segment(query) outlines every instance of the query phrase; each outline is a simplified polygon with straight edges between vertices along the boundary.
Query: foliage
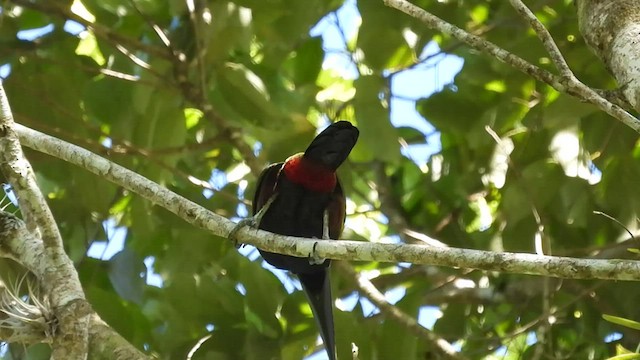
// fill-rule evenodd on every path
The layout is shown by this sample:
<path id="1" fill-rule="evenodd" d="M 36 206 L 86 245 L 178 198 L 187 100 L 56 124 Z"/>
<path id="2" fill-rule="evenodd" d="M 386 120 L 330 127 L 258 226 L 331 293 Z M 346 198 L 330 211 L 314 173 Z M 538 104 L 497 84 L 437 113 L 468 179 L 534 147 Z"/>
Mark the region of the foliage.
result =
<path id="1" fill-rule="evenodd" d="M 136 0 L 32 1 L 4 1 L 0 21 L 0 64 L 11 65 L 5 84 L 17 121 L 101 154 L 228 218 L 245 216 L 257 174 L 242 161 L 257 151 L 259 164 L 277 162 L 302 149 L 326 120 L 346 119 L 358 124 L 362 137 L 340 176 L 350 198 L 346 238 L 374 241 L 414 241 L 404 230 L 424 233 L 452 246 L 494 250 L 535 252 L 537 240 L 547 255 L 637 257 L 616 244 L 629 238 L 618 223 L 592 212 L 601 210 L 635 232 L 640 205 L 636 179 L 640 174 L 636 133 L 597 110 L 424 27 L 414 19 L 383 6 L 382 1 L 361 1 L 356 5 L 362 20 L 357 32 L 345 35 L 345 49 L 331 49 L 309 31 L 321 20 L 335 24 L 341 1 L 196 1 L 196 17 L 183 1 Z M 237 252 L 231 243 L 189 226 L 169 213 L 81 169 L 32 151 L 29 155 L 95 311 L 132 344 L 166 360 L 184 358 L 200 339 L 211 333 L 192 359 L 297 359 L 316 351 L 317 331 L 302 291 L 289 292 L 292 280 L 280 272 L 266 271 L 250 248 Z M 602 320 L 603 313 L 637 321 L 640 290 L 635 283 L 557 280 L 518 275 L 381 263 L 355 264 L 363 274 L 379 275 L 373 282 L 382 290 L 402 294 L 396 305 L 408 315 L 428 314 L 434 332 L 456 345 L 470 358 L 535 358 L 600 358 L 617 354 L 613 344 L 634 350 L 640 338 L 631 329 Z M 361 301 L 351 308 L 358 291 L 341 273 L 333 271 L 334 295 L 342 300 L 336 316 L 339 357 L 350 358 L 351 342 L 358 346 L 361 359 L 425 359 L 433 350 L 409 331 Z M 504 0 L 420 1 L 414 3 L 458 26 L 482 36 L 544 68 L 553 69 L 539 41 Z M 589 52 L 579 35 L 575 10 L 570 0 L 550 6 L 543 1 L 532 5 L 537 16 L 547 26 L 578 78 L 597 88 L 614 88 L 613 80 Z M 398 89 L 392 85 L 397 77 L 424 66 L 435 67 L 444 53 L 461 57 L 465 64 L 452 83 L 415 104 L 422 123 L 396 127 L 389 121 Z M 90 246 L 113 237 L 115 229 L 105 221 L 127 228 L 124 250 L 107 259 L 87 256 Z M 337 51 L 357 73 L 355 79 L 323 64 L 323 58 Z M 68 18 L 90 28 L 76 36 L 64 30 Z M 150 260 L 163 281 L 160 286 L 146 284 Z M 34 38 L 17 37 L 22 31 L 48 26 L 49 31 Z M 437 56 L 424 56 L 423 47 L 434 41 L 443 51 Z M 424 130 L 429 122 L 439 134 L 441 147 Z M 42 345 L 28 355 L 30 359 L 45 358 Z M 170 43 L 169 49 L 153 28 L 161 29 Z M 428 160 L 414 162 L 409 154 Z M 425 144 L 435 153 L 424 155 Z"/>

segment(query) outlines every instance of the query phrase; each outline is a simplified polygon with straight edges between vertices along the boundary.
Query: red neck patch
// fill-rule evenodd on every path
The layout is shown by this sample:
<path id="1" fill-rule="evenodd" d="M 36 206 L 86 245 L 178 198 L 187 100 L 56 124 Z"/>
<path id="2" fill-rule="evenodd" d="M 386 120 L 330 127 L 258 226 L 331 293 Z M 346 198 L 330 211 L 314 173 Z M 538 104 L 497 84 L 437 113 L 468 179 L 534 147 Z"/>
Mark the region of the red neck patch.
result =
<path id="1" fill-rule="evenodd" d="M 288 158 L 285 162 L 283 170 L 287 178 L 291 181 L 304 187 L 309 190 L 317 192 L 330 192 L 334 190 L 337 180 L 335 172 L 319 164 L 317 164 L 303 157 L 303 153 L 299 153 Z"/>

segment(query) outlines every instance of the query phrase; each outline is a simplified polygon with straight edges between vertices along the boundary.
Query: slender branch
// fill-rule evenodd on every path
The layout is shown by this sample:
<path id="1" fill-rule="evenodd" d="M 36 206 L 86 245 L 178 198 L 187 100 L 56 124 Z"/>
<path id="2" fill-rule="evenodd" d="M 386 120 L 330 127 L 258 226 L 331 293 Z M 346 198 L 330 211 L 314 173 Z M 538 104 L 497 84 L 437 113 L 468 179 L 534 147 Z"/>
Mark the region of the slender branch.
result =
<path id="1" fill-rule="evenodd" d="M 401 324 L 417 336 L 425 340 L 445 358 L 462 360 L 467 358 L 461 354 L 448 342 L 433 332 L 420 325 L 414 318 L 403 312 L 397 307 L 387 301 L 384 296 L 371 282 L 371 281 L 362 275 L 358 274 L 352 266 L 344 262 L 336 262 L 335 265 L 342 273 L 347 275 L 348 277 L 367 298 L 380 309 L 380 311 L 391 319 Z"/>
<path id="2" fill-rule="evenodd" d="M 169 39 L 162 29 L 148 16 L 143 12 L 137 4 L 135 0 L 129 0 L 130 5 L 134 8 L 138 15 L 144 19 L 148 26 L 152 28 L 158 38 L 162 43 L 166 47 L 171 48 L 171 43 Z"/>
<path id="3" fill-rule="evenodd" d="M 297 256 L 308 256 L 314 254 L 323 258 L 346 260 L 397 262 L 405 262 L 453 267 L 576 279 L 600 279 L 640 281 L 640 261 L 620 260 L 582 259 L 565 257 L 541 256 L 535 254 L 498 252 L 412 245 L 373 243 L 358 241 L 321 241 L 317 239 L 299 238 L 274 234 L 260 230 L 242 228 L 237 233 L 237 239 L 268 251 Z M 82 167 L 107 180 L 115 183 L 172 212 L 191 224 L 206 230 L 217 236 L 226 237 L 236 224 L 157 184 L 134 172 L 81 148 L 50 136 L 17 124 L 16 129 L 24 145 Z"/>
<path id="4" fill-rule="evenodd" d="M 566 93 L 593 104 L 603 111 L 620 121 L 640 134 L 640 121 L 622 108 L 606 100 L 595 91 L 582 83 L 574 77 L 564 77 L 555 75 L 528 62 L 520 57 L 509 52 L 486 40 L 471 34 L 404 0 L 383 0 L 385 4 L 421 21 L 428 27 L 439 31 L 466 43 L 472 47 L 501 61 L 531 76 L 537 80 L 546 83 L 558 91 Z"/>
<path id="5" fill-rule="evenodd" d="M 511 4 L 514 8 L 530 25 L 534 30 L 536 34 L 549 54 L 556 68 L 560 71 L 561 75 L 567 77 L 569 76 L 574 77 L 573 73 L 569 67 L 563 56 L 549 32 L 530 9 L 520 0 L 510 0 Z"/>
<path id="6" fill-rule="evenodd" d="M 64 250 L 61 236 L 54 218 L 38 186 L 32 167 L 22 152 L 6 93 L 0 81 L 0 169 L 15 191 L 21 211 L 26 220 L 27 229 L 43 243 L 45 256 L 34 273 L 38 276 L 46 294 L 50 297 L 59 325 L 60 332 L 54 336 L 52 359 L 82 359 L 87 357 L 88 337 L 88 317 L 83 312 L 83 304 L 87 304 L 76 270 Z M 16 258 L 20 263 L 25 260 L 24 256 Z"/>

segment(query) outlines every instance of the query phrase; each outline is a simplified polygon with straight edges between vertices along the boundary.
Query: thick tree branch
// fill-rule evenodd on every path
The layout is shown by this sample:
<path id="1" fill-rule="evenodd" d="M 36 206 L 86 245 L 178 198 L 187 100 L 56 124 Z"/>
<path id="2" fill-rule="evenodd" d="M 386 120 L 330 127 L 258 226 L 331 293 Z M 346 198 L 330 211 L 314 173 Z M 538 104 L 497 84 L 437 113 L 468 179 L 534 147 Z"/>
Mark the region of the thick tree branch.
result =
<path id="1" fill-rule="evenodd" d="M 414 318 L 403 312 L 395 306 L 387 302 L 384 295 L 366 278 L 358 273 L 348 264 L 344 262 L 338 262 L 334 264 L 342 273 L 346 275 L 369 300 L 379 308 L 382 313 L 408 329 L 416 335 L 427 342 L 439 353 L 446 359 L 455 359 L 462 360 L 467 359 L 463 355 L 456 351 L 450 343 L 433 332 L 420 325 Z"/>
<path id="2" fill-rule="evenodd" d="M 421 21 L 427 26 L 464 42 L 470 46 L 503 62 L 531 76 L 537 80 L 546 83 L 558 91 L 572 95 L 582 100 L 593 104 L 603 111 L 620 121 L 640 134 L 640 121 L 617 105 L 613 104 L 601 96 L 595 91 L 582 83 L 574 77 L 558 76 L 538 67 L 484 39 L 471 34 L 404 0 L 383 0 L 385 4 Z"/>
<path id="3" fill-rule="evenodd" d="M 640 281 L 640 261 L 622 260 L 601 260 L 546 256 L 522 253 L 508 253 L 452 248 L 441 248 L 419 245 L 388 244 L 351 241 L 323 241 L 278 235 L 256 229 L 244 228 L 238 231 L 237 238 L 241 241 L 268 251 L 298 256 L 310 256 L 314 251 L 317 256 L 331 259 L 394 262 L 405 262 L 453 267 L 536 275 L 575 279 L 600 279 Z M 107 180 L 115 183 L 172 212 L 191 224 L 206 230 L 217 236 L 226 237 L 235 226 L 233 222 L 206 209 L 187 199 L 168 190 L 138 174 L 79 147 L 20 125 L 15 126 L 24 145 L 80 166 Z"/>
<path id="4" fill-rule="evenodd" d="M 63 244 L 57 225 L 45 200 L 37 185 L 34 173 L 30 164 L 23 154 L 15 129 L 15 125 L 6 94 L 0 81 L 0 153 L 2 158 L 0 169 L 12 186 L 17 198 L 20 208 L 25 216 L 29 231 L 33 236 L 43 243 L 44 253 L 39 262 L 30 267 L 39 279 L 45 292 L 50 299 L 59 325 L 56 333 L 53 338 L 52 359 L 83 359 L 87 357 L 88 341 L 88 321 L 85 297 L 76 271 L 73 264 L 64 251 Z M 30 254 L 25 253 L 15 259 L 21 263 L 28 261 Z"/>
<path id="5" fill-rule="evenodd" d="M 637 40 L 640 32 L 640 7 L 637 0 L 581 0 L 576 2 L 578 7 L 578 20 L 580 31 L 587 44 L 605 64 L 609 70 L 615 77 L 626 99 L 636 110 L 640 110 L 640 45 Z"/>

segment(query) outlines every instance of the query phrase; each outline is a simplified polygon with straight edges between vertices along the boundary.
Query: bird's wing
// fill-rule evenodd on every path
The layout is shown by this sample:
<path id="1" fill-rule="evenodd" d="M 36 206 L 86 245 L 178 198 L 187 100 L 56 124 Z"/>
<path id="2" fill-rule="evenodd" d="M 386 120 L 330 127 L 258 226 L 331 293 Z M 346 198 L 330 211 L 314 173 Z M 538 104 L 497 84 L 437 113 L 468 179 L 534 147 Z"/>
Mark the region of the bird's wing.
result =
<path id="1" fill-rule="evenodd" d="M 275 193 L 275 186 L 277 182 L 280 171 L 284 163 L 280 162 L 271 165 L 262 171 L 259 177 L 252 206 L 253 214 L 254 216 Z"/>
<path id="2" fill-rule="evenodd" d="M 339 180 L 338 180 L 329 202 L 327 209 L 329 216 L 329 237 L 332 239 L 338 239 L 340 236 L 343 230 L 346 214 L 346 200 Z"/>

